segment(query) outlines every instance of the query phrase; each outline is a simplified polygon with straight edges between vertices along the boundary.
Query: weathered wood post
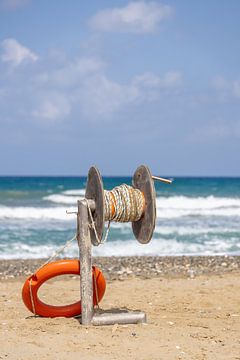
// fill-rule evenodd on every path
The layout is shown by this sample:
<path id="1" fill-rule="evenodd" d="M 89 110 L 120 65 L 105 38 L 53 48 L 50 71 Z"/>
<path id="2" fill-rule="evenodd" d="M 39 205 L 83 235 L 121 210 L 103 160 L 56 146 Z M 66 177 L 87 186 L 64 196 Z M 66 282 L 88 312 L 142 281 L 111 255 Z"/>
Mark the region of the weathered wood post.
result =
<path id="1" fill-rule="evenodd" d="M 93 295 L 92 272 L 91 239 L 90 233 L 89 222 L 88 216 L 89 218 L 87 202 L 84 200 L 82 200 L 78 202 L 77 227 L 77 238 L 79 247 L 80 269 L 80 282 L 81 304 L 81 321 L 82 325 L 90 325 L 92 320 L 93 314 Z"/>

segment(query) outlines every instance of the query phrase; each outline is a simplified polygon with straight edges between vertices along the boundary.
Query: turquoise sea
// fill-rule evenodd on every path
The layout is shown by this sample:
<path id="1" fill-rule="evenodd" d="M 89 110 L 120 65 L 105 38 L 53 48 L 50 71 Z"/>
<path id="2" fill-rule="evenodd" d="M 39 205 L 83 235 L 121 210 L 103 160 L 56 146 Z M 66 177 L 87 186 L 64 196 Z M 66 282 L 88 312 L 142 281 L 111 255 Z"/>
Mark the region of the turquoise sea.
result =
<path id="1" fill-rule="evenodd" d="M 93 253 L 98 256 L 173 255 L 190 254 L 194 255 L 225 254 L 240 254 L 240 178 L 203 178 L 175 177 L 172 186 L 156 182 L 157 206 L 157 223 L 152 241 L 146 245 L 139 244 L 134 237 L 129 224 L 112 223 L 108 241 L 104 244 L 94 248 Z M 27 258 L 40 258 L 49 256 L 76 232 L 76 215 L 66 215 L 66 210 L 75 211 L 77 200 L 83 197 L 85 192 L 86 178 L 78 177 L 0 177 L 0 259 Z M 104 185 L 107 190 L 122 183 L 131 184 L 131 177 L 104 177 Z M 78 251 L 75 243 L 66 250 L 65 256 L 78 256 Z"/>

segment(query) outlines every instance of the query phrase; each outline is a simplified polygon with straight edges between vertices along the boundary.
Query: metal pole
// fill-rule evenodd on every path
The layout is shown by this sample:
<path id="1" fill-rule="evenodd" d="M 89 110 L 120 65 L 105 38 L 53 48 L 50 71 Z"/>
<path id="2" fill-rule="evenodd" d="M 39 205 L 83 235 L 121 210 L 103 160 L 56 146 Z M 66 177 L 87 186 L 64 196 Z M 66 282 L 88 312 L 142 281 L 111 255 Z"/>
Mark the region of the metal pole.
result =
<path id="1" fill-rule="evenodd" d="M 146 315 L 145 313 L 136 311 L 137 312 L 131 312 L 125 311 L 127 312 L 117 313 L 110 313 L 96 314 L 94 315 L 92 320 L 92 324 L 96 326 L 108 325 L 119 324 L 129 324 L 146 323 Z"/>
<path id="2" fill-rule="evenodd" d="M 160 181 L 165 183 L 170 184 L 174 181 L 172 180 L 156 176 L 152 176 L 152 179 L 155 180 Z"/>
<path id="3" fill-rule="evenodd" d="M 78 201 L 77 230 L 77 238 L 79 247 L 80 255 L 80 282 L 81 304 L 81 321 L 82 325 L 90 325 L 92 320 L 93 314 L 93 295 L 92 272 L 91 244 L 91 240 L 89 228 L 88 209 L 87 204 L 85 200 L 80 200 L 82 201 Z"/>

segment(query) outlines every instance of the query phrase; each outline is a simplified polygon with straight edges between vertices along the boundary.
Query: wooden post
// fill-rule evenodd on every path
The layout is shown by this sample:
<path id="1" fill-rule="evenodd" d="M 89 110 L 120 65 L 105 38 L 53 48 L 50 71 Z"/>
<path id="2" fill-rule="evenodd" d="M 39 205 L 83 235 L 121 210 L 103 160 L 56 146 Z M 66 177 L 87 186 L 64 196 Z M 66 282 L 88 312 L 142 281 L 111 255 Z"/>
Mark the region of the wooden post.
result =
<path id="1" fill-rule="evenodd" d="M 78 202 L 77 229 L 77 238 L 79 247 L 80 257 L 80 282 L 81 304 L 81 321 L 82 325 L 90 325 L 92 320 L 93 314 L 93 295 L 92 272 L 91 242 L 90 232 L 89 225 L 89 217 L 87 204 L 85 199 Z"/>

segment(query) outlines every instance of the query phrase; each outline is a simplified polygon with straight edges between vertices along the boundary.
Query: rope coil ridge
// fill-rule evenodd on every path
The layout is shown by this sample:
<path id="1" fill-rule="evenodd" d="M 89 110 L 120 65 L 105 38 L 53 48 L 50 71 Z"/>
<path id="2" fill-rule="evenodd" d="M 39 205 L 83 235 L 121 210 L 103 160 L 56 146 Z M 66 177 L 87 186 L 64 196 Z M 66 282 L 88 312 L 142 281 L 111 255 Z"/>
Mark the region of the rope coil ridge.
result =
<path id="1" fill-rule="evenodd" d="M 104 190 L 105 200 L 105 221 L 125 222 L 129 222 L 138 221 L 141 217 L 143 213 L 144 209 L 145 201 L 143 193 L 138 189 L 137 189 L 125 184 L 116 187 L 109 191 Z"/>
<path id="2" fill-rule="evenodd" d="M 95 224 L 88 200 L 84 199 L 87 205 L 90 219 L 90 223 L 89 225 L 93 230 L 98 243 L 98 245 L 105 243 L 108 237 L 110 229 L 110 225 L 111 221 L 122 222 L 129 222 L 138 221 L 141 217 L 144 211 L 145 203 L 145 199 L 143 193 L 138 189 L 137 189 L 125 184 L 116 187 L 110 191 L 104 190 L 105 202 L 105 207 L 104 220 L 109 222 L 103 239 L 99 238 L 97 233 Z"/>

